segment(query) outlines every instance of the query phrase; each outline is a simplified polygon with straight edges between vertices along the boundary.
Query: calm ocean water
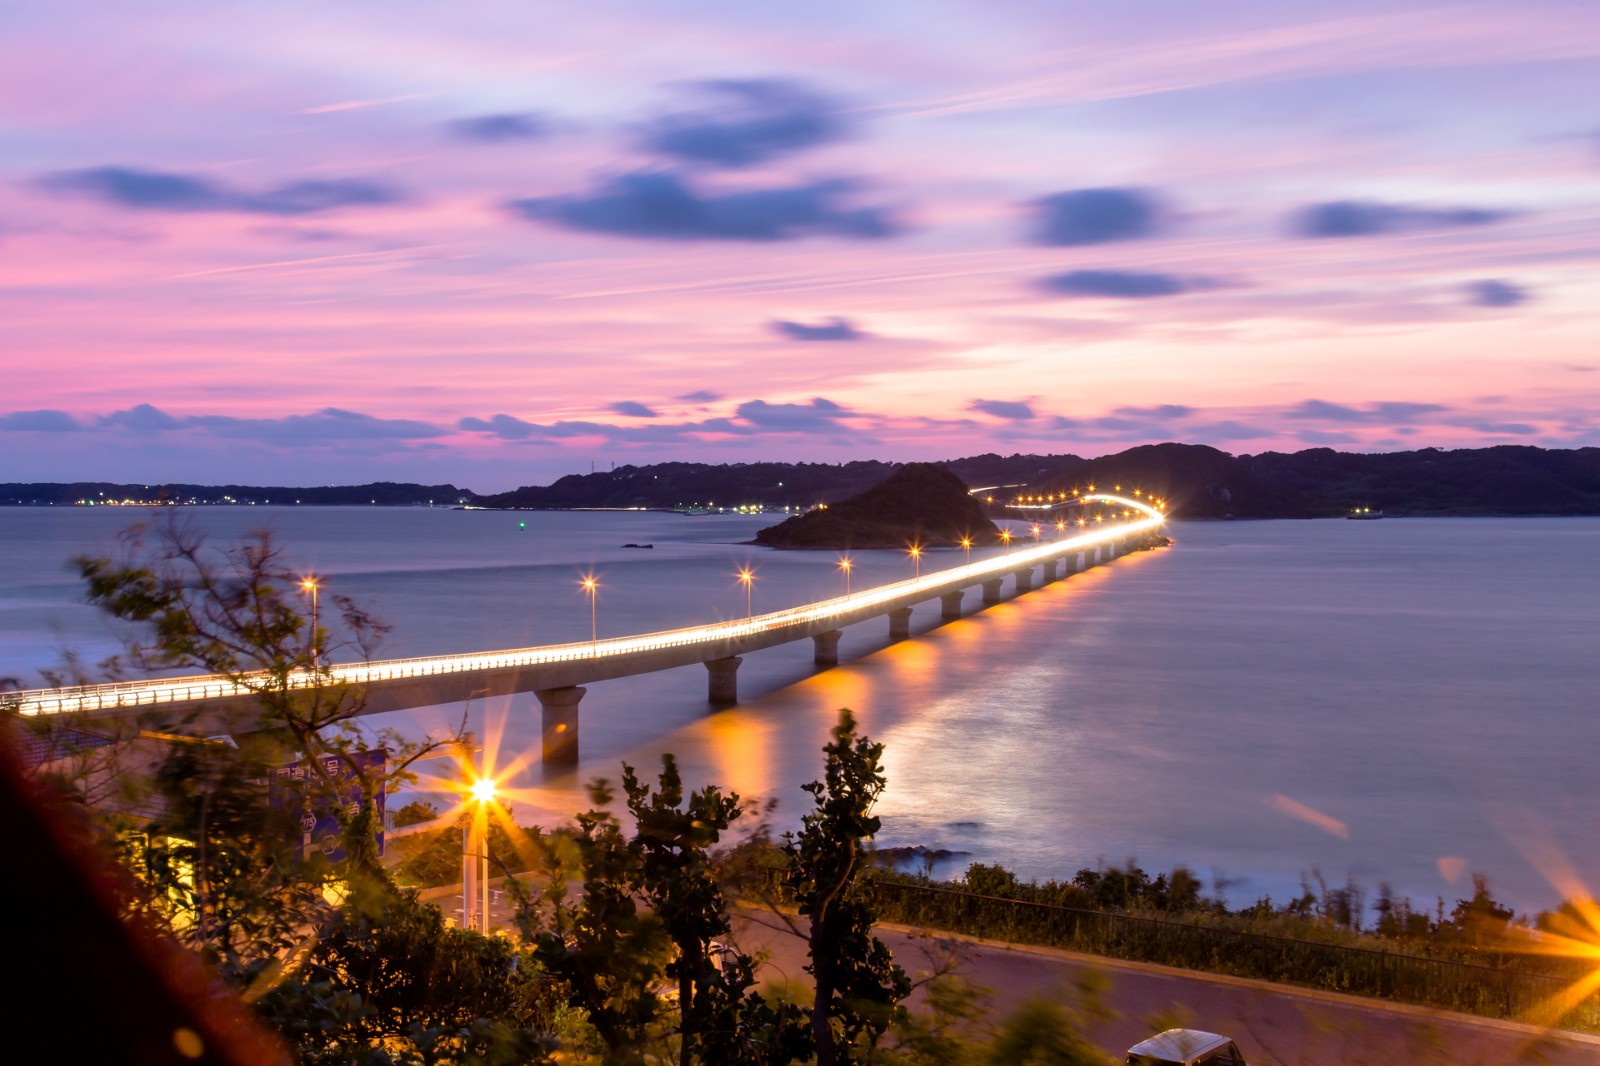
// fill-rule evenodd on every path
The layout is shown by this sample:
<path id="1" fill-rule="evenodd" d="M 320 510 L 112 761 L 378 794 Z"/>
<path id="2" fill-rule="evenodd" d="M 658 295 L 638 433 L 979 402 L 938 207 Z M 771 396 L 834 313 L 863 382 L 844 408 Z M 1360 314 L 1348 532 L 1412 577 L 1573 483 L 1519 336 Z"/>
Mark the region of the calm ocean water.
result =
<path id="1" fill-rule="evenodd" d="M 701 667 L 592 685 L 583 703 L 582 763 L 576 772 L 546 774 L 537 763 L 538 710 L 531 694 L 466 707 L 473 728 L 498 738 L 497 763 L 534 753 L 512 782 L 519 821 L 553 820 L 583 804 L 583 782 L 675 752 L 690 782 L 711 780 L 749 796 L 777 797 L 779 828 L 796 823 L 837 708 L 853 707 L 868 734 L 887 744 L 882 844 L 939 846 L 966 853 L 939 870 L 956 874 L 968 861 L 998 861 L 1029 877 L 1066 876 L 1081 866 L 1135 859 L 1150 871 L 1184 863 L 1224 888 L 1231 904 L 1289 896 L 1316 870 L 1331 884 L 1388 882 L 1424 906 L 1470 894 L 1470 873 L 1485 872 L 1498 896 L 1528 910 L 1549 906 L 1574 882 L 1600 889 L 1600 519 L 1396 520 L 1174 524 L 1174 550 L 1141 554 L 936 628 L 937 604 L 917 608 L 916 639 L 888 647 L 882 619 L 846 631 L 841 668 L 814 672 L 808 642 L 748 656 L 740 672 L 741 705 L 709 714 Z M 511 513 L 381 509 L 241 508 L 194 512 L 219 544 L 264 525 L 273 529 L 296 561 L 395 625 L 383 654 L 398 656 L 587 639 L 590 617 L 577 577 L 592 567 L 602 583 L 597 615 L 603 636 L 743 615 L 737 567 L 754 565 L 757 612 L 838 593 L 844 585 L 831 553 L 773 552 L 740 544 L 770 519 L 634 513 Z M 115 531 L 141 515 L 113 509 L 0 509 L 0 674 L 32 681 L 68 647 L 93 658 L 115 649 L 114 633 L 82 604 L 66 560 L 77 552 L 108 552 Z M 416 736 L 462 720 L 459 705 L 370 719 Z M 900 553 L 857 553 L 856 587 L 910 575 Z M 925 558 L 926 569 L 961 562 L 958 551 Z"/>

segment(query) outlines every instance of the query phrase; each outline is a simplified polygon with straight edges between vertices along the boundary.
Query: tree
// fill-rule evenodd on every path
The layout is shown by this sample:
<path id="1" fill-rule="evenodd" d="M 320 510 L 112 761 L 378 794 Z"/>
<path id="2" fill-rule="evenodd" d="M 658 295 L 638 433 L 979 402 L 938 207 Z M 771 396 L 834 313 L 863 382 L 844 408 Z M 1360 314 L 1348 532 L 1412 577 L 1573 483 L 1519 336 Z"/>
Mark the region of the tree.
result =
<path id="1" fill-rule="evenodd" d="M 578 828 L 573 841 L 584 884 L 581 898 L 575 905 L 566 900 L 565 872 L 555 852 L 548 858 L 548 887 L 541 902 L 549 916 L 542 915 L 532 899 L 520 901 L 517 921 L 523 935 L 534 942 L 538 963 L 565 983 L 569 1005 L 583 1010 L 604 1048 L 603 1061 L 610 1066 L 633 1066 L 644 1062 L 647 1046 L 658 1040 L 657 1024 L 663 1011 L 663 998 L 657 990 L 670 941 L 658 916 L 639 906 L 635 890 L 639 880 L 639 854 L 630 847 L 615 815 L 607 809 L 614 795 L 604 780 L 591 784 L 592 809 L 577 816 Z"/>
<path id="2" fill-rule="evenodd" d="M 307 1062 L 540 1062 L 547 1057 L 551 983 L 528 953 L 497 939 L 445 928 L 441 914 L 394 887 L 376 856 L 377 798 L 407 779 L 409 762 L 454 739 L 407 741 L 393 731 L 364 729 L 365 692 L 333 675 L 329 657 L 345 649 L 368 659 L 386 628 L 342 595 L 332 597 L 337 632 L 309 624 L 300 611 L 299 580 L 267 532 L 253 534 L 238 546 L 217 549 L 175 512 L 150 533 L 138 526 L 121 535 L 117 557 L 79 559 L 90 601 L 127 625 L 124 654 L 103 664 L 112 677 L 133 669 L 186 670 L 220 675 L 250 694 L 251 710 L 225 723 L 193 716 L 138 722 L 149 757 L 135 810 L 143 834 L 124 856 L 145 889 L 127 907 L 160 918 L 186 946 L 211 962 L 293 1040 Z M 344 861 L 337 865 L 302 848 L 301 820 L 310 809 L 332 814 L 340 824 Z M 133 821 L 127 811 L 105 818 L 108 830 L 125 830 Z"/>
<path id="3" fill-rule="evenodd" d="M 666 976 L 676 980 L 679 1015 L 679 1063 L 684 1066 L 697 1062 L 710 1066 L 776 1065 L 807 1057 L 809 1042 L 801 1013 L 788 1004 L 773 1004 L 755 990 L 754 960 L 726 941 L 731 931 L 724 894 L 716 876 L 712 850 L 743 812 L 739 797 L 710 785 L 685 797 L 675 758 L 664 754 L 657 789 L 653 791 L 624 763 L 623 788 L 637 829 L 631 846 L 638 859 L 638 889 L 674 946 L 675 956 L 665 967 Z"/>
<path id="4" fill-rule="evenodd" d="M 880 829 L 880 819 L 870 813 L 886 782 L 880 761 L 884 745 L 857 736 L 852 712 L 842 709 L 826 753 L 824 779 L 803 786 L 813 796 L 815 809 L 803 818 L 800 833 L 786 837 L 783 849 L 789 861 L 784 880 L 803 917 L 810 918 L 808 968 L 816 984 L 811 1021 L 817 1066 L 852 1062 L 859 1043 L 869 1051 L 896 1018 L 911 987 L 903 970 L 893 963 L 888 948 L 871 933 L 875 910 L 861 878 L 867 867 L 866 842 Z"/>

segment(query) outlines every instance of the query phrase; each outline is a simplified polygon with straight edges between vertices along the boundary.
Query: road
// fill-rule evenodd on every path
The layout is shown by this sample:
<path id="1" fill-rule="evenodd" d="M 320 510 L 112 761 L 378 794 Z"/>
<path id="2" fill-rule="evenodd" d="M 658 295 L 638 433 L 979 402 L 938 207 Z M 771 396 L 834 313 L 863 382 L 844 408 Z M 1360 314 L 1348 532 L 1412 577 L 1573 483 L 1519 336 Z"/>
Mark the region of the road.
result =
<path id="1" fill-rule="evenodd" d="M 1111 1016 L 1094 1020 L 1092 1011 L 1081 1011 L 1089 1038 L 1120 1062 L 1126 1048 L 1161 1028 L 1184 1026 L 1224 1033 L 1235 1039 L 1252 1066 L 1600 1066 L 1600 1037 L 1549 1031 L 1522 1024 L 1148 964 L 1114 960 L 1055 949 L 989 941 L 882 924 L 877 932 L 913 979 L 943 969 L 988 992 L 989 1015 L 996 1020 L 1030 999 L 1042 998 L 1081 1007 L 1083 986 L 1097 986 L 1096 1000 Z M 755 909 L 741 909 L 736 912 L 733 942 L 743 951 L 766 955 L 759 976 L 767 983 L 807 984 L 805 943 L 786 929 L 780 917 Z M 450 915 L 460 916 L 460 890 L 436 889 L 423 894 Z M 497 890 L 490 910 L 497 925 L 507 920 L 507 899 Z M 910 1003 L 914 1008 L 923 997 L 915 992 Z"/>
<path id="2" fill-rule="evenodd" d="M 1550 1066 L 1596 1066 L 1600 1061 L 1600 1038 L 1547 1032 L 1529 1026 L 1164 967 L 1099 958 L 1059 950 L 980 941 L 882 925 L 878 933 L 912 977 L 952 963 L 961 978 L 991 991 L 992 1017 L 998 1018 L 1032 997 L 1077 1004 L 1084 980 L 1103 984 L 1097 1000 L 1117 1016 L 1085 1025 L 1088 1036 L 1120 1062 L 1124 1049 L 1158 1029 L 1181 1025 L 1224 1033 L 1235 1039 L 1251 1066 L 1385 1066 L 1427 1064 L 1458 1066 L 1503 1066 L 1522 1063 Z M 736 927 L 736 942 L 745 952 L 763 948 L 771 953 L 765 972 L 774 980 L 804 981 L 804 942 L 778 929 L 774 917 L 746 912 Z"/>

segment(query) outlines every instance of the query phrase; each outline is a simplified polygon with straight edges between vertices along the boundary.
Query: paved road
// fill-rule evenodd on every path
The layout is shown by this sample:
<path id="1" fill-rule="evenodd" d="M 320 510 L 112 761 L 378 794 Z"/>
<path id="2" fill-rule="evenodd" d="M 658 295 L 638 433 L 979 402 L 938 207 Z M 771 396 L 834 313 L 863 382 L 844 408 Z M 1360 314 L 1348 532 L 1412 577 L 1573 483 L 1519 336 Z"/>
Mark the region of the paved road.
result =
<path id="1" fill-rule="evenodd" d="M 883 925 L 878 932 L 913 978 L 947 965 L 971 984 L 990 990 L 993 1017 L 999 1017 L 1032 997 L 1079 1005 L 1084 981 L 1101 984 L 1098 1001 L 1116 1016 L 1086 1023 L 1090 1038 L 1120 1062 L 1122 1050 L 1160 1028 L 1183 1025 L 1225 1033 L 1236 1040 L 1252 1066 L 1600 1066 L 1600 1037 L 1548 1032 L 1524 1025 L 1147 964 L 1118 961 L 1053 949 L 985 941 Z M 742 950 L 769 954 L 761 975 L 768 981 L 807 983 L 805 945 L 773 915 L 748 909 L 737 916 L 734 940 Z M 437 890 L 426 893 L 448 914 L 459 914 L 460 894 Z M 497 892 L 492 911 L 497 922 L 503 920 L 504 897 Z"/>
<path id="2" fill-rule="evenodd" d="M 1236 1040 L 1252 1066 L 1395 1066 L 1403 1064 L 1595 1066 L 1600 1063 L 1600 1038 L 1552 1034 L 1527 1026 L 1476 1019 L 1460 1015 L 1144 964 L 1115 961 L 1056 950 L 931 935 L 898 927 L 880 927 L 879 933 L 909 974 L 932 972 L 942 959 L 953 959 L 962 978 L 991 990 L 996 1018 L 1031 997 L 1077 1003 L 1080 983 L 1096 974 L 1105 983 L 1098 999 L 1118 1016 L 1086 1026 L 1091 1038 L 1120 1061 L 1120 1053 L 1153 1031 L 1176 1024 L 1226 1033 Z M 776 930 L 772 916 L 746 915 L 736 931 L 738 943 L 746 952 L 758 947 L 771 951 L 769 970 L 776 979 L 804 980 L 805 948 L 800 939 Z"/>

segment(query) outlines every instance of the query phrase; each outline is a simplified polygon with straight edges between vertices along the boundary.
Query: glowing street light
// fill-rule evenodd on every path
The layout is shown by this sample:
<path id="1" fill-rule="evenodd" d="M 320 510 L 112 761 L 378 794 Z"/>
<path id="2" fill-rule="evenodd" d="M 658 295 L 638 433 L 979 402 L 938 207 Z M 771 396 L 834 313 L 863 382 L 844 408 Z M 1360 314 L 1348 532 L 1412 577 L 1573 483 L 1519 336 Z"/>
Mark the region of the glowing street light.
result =
<path id="1" fill-rule="evenodd" d="M 849 598 L 851 594 L 851 574 L 853 563 L 849 556 L 842 556 L 838 565 L 844 574 L 846 590 L 846 597 Z"/>
<path id="2" fill-rule="evenodd" d="M 462 917 L 465 928 L 487 934 L 489 930 L 489 898 L 488 811 L 496 796 L 497 788 L 493 777 L 473 769 L 473 754 L 477 749 L 471 734 L 462 737 L 461 750 L 465 770 L 471 782 L 465 787 L 468 815 L 463 840 L 462 892 L 463 905 Z"/>
<path id="3" fill-rule="evenodd" d="M 960 543 L 964 551 L 964 565 L 970 565 L 970 554 L 972 543 L 970 535 L 962 537 Z"/>
<path id="4" fill-rule="evenodd" d="M 753 618 L 752 594 L 754 573 L 747 566 L 738 571 L 738 580 L 744 585 L 747 599 L 747 621 Z"/>
<path id="5" fill-rule="evenodd" d="M 597 614 L 598 580 L 591 574 L 587 574 L 580 580 L 580 585 L 591 600 L 591 638 L 592 650 L 597 654 Z"/>
<path id="6" fill-rule="evenodd" d="M 914 564 L 916 578 L 920 580 L 920 559 L 922 554 L 922 550 L 919 545 L 914 544 L 908 549 L 908 553 Z"/>
<path id="7" fill-rule="evenodd" d="M 1002 529 L 1000 535 L 1002 542 L 1005 546 L 1009 547 L 1012 537 L 1011 531 L 1008 529 Z"/>
<path id="8" fill-rule="evenodd" d="M 1058 533 L 1058 539 L 1064 532 L 1066 524 L 1064 520 L 1058 519 L 1056 523 L 1056 529 Z"/>
<path id="9" fill-rule="evenodd" d="M 318 579 L 313 575 L 308 575 L 300 581 L 302 590 L 310 594 L 312 606 L 311 631 L 311 656 L 314 661 L 318 655 L 317 639 L 318 619 L 318 591 L 320 587 Z"/>
<path id="10" fill-rule="evenodd" d="M 1034 523 L 1031 527 L 1031 531 L 1036 542 L 1040 541 L 1041 528 L 1038 523 Z"/>

